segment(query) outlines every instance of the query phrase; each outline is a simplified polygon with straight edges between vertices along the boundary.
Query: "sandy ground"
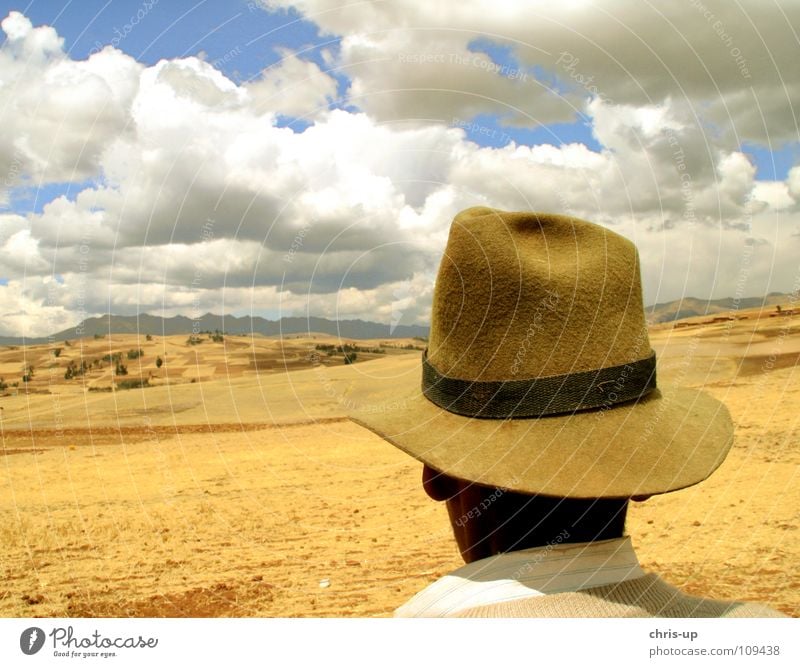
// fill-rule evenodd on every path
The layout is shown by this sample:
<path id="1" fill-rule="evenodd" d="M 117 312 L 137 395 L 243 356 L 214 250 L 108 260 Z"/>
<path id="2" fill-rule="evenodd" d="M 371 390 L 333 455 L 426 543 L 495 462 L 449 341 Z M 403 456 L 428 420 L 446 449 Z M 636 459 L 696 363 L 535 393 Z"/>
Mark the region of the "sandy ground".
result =
<path id="1" fill-rule="evenodd" d="M 461 565 L 443 506 L 428 499 L 419 486 L 421 465 L 345 418 L 342 405 L 350 387 L 371 375 L 418 371 L 419 353 L 393 354 L 348 366 L 312 365 L 306 369 L 268 373 L 245 362 L 255 348 L 242 336 L 240 363 L 221 346 L 189 351 L 181 339 L 152 341 L 167 350 L 173 379 L 142 390 L 90 392 L 52 372 L 46 385 L 47 348 L 18 350 L 37 360 L 35 376 L 40 392 L 0 397 L 3 410 L 0 470 L 0 616 L 385 616 L 429 582 Z M 644 567 L 695 594 L 760 601 L 791 615 L 800 616 L 800 502 L 798 434 L 800 318 L 765 318 L 676 329 L 660 326 L 650 336 L 659 358 L 659 381 L 703 387 L 728 405 L 737 427 L 735 448 L 718 472 L 703 484 L 632 506 L 628 527 Z M 21 360 L 0 352 L 0 363 L 17 373 Z M 315 342 L 296 339 L 298 364 Z M 104 345 L 135 346 L 136 340 L 100 341 Z M 147 349 L 144 360 L 151 365 L 154 351 Z"/>

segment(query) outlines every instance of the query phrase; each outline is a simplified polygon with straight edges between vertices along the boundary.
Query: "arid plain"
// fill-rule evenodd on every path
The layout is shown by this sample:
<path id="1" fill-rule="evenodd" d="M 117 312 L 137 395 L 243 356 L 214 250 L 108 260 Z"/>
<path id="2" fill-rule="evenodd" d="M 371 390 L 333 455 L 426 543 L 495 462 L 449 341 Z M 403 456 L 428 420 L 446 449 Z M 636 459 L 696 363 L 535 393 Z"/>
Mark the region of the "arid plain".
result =
<path id="1" fill-rule="evenodd" d="M 187 346 L 186 336 L 115 335 L 25 348 L 0 348 L 0 377 L 4 377 L 0 478 L 0 616 L 385 616 L 429 582 L 462 564 L 449 530 L 445 507 L 426 497 L 420 486 L 421 465 L 346 418 L 344 408 L 354 388 L 375 379 L 419 372 L 420 351 L 420 340 L 342 341 L 322 335 L 276 339 L 236 335 Z M 800 421 L 800 316 L 777 315 L 774 308 L 738 312 L 735 320 L 701 318 L 652 327 L 651 340 L 659 358 L 659 381 L 705 388 L 729 407 L 737 429 L 732 452 L 715 475 L 701 485 L 632 505 L 628 527 L 643 566 L 693 594 L 760 601 L 793 616 L 800 616 Z M 318 345 L 347 343 L 374 349 L 386 342 L 385 353 L 358 352 L 356 364 L 314 349 Z M 147 379 L 148 387 L 102 391 L 122 379 L 112 375 L 114 353 L 119 351 L 129 379 Z M 64 377 L 70 361 L 80 372 L 70 380 Z M 125 351 L 142 349 L 142 356 L 128 360 Z M 34 370 L 28 382 L 18 382 L 30 365 Z"/>

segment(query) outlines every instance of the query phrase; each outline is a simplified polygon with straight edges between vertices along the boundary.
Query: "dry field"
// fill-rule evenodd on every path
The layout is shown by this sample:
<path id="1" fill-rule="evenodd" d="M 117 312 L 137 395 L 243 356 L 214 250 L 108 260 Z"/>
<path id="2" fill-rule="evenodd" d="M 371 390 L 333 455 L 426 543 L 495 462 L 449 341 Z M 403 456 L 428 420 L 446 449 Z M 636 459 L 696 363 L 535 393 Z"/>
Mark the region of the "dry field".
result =
<path id="1" fill-rule="evenodd" d="M 445 509 L 425 496 L 419 483 L 421 466 L 368 431 L 346 420 L 343 407 L 353 386 L 375 377 L 419 372 L 419 353 L 361 354 L 352 366 L 324 355 L 314 364 L 307 357 L 316 344 L 337 342 L 328 337 L 275 339 L 231 336 L 225 342 L 186 346 L 186 336 L 141 338 L 132 335 L 70 342 L 56 359 L 50 346 L 0 350 L 0 375 L 9 383 L 29 363 L 35 371 L 25 391 L 2 397 L 2 449 L 0 459 L 0 616 L 385 616 L 427 583 L 462 564 L 449 531 Z M 736 424 L 736 444 L 720 470 L 704 484 L 632 506 L 628 528 L 644 566 L 694 594 L 761 601 L 794 616 L 800 615 L 800 502 L 798 433 L 800 317 L 760 317 L 752 310 L 748 319 L 678 328 L 660 325 L 650 335 L 659 358 L 659 381 L 704 387 L 729 406 Z M 127 362 L 130 377 L 148 379 L 149 388 L 90 392 L 87 387 L 112 386 L 111 365 L 96 365 L 83 376 L 64 381 L 66 363 L 140 347 L 144 356 Z M 358 346 L 376 346 L 380 341 L 357 341 Z M 166 361 L 159 370 L 153 364 L 157 355 Z"/>

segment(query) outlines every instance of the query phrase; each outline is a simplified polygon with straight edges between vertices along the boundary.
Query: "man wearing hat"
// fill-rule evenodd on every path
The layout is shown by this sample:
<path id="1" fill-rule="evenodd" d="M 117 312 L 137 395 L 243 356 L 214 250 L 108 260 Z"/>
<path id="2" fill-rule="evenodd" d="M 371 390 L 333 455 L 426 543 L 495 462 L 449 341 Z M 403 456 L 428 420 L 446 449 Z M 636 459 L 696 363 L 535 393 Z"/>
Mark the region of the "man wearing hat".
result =
<path id="1" fill-rule="evenodd" d="M 466 565 L 428 586 L 395 612 L 396 616 L 766 617 L 783 615 L 762 605 L 691 597 L 641 568 L 624 529 L 628 502 L 692 486 L 708 477 L 723 461 L 733 441 L 733 426 L 726 406 L 700 390 L 657 385 L 655 357 L 649 342 L 643 307 L 638 253 L 632 242 L 604 227 L 566 216 L 475 207 L 459 213 L 453 222 L 435 286 L 428 346 L 422 356 L 422 374 L 390 379 L 382 387 L 351 402 L 351 418 L 424 463 L 423 486 L 432 499 L 446 501 L 453 531 Z M 388 409 L 375 409 L 384 400 Z"/>

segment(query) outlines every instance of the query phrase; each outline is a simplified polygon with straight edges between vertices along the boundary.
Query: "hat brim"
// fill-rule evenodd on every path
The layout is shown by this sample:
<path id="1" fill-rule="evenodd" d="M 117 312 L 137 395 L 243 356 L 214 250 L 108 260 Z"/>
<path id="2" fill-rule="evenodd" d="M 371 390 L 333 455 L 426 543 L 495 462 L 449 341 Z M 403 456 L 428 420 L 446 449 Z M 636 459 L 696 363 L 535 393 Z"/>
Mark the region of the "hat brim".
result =
<path id="1" fill-rule="evenodd" d="M 639 401 L 613 407 L 538 418 L 488 419 L 456 415 L 434 404 L 421 393 L 420 364 L 418 359 L 415 367 L 395 367 L 389 377 L 362 379 L 352 385 L 346 400 L 347 412 L 351 419 L 432 468 L 456 478 L 523 493 L 576 498 L 610 498 L 660 494 L 690 486 L 707 478 L 723 461 L 733 443 L 733 424 L 727 407 L 704 391 L 663 385 Z"/>

